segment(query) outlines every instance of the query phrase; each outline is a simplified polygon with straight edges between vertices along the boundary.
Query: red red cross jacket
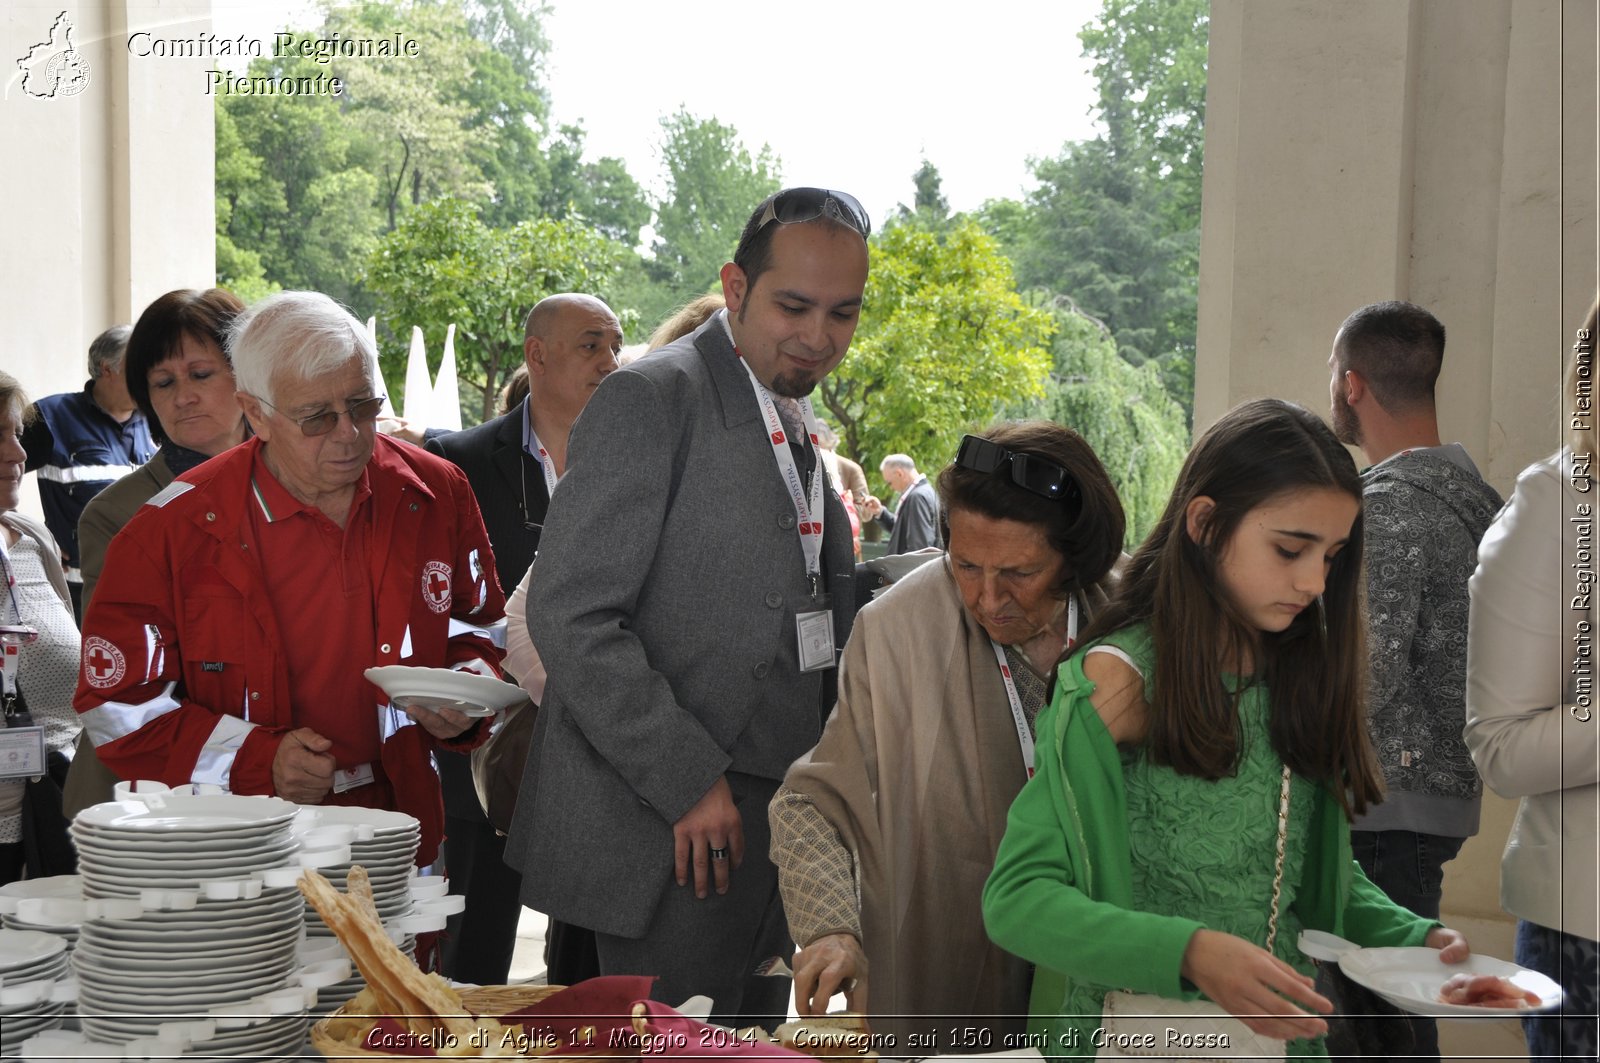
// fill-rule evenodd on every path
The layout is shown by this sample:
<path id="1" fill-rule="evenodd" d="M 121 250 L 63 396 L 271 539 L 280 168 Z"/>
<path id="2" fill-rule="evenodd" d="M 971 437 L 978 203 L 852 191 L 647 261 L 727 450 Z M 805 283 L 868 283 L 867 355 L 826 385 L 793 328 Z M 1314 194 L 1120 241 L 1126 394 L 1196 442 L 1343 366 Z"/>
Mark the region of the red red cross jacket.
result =
<path id="1" fill-rule="evenodd" d="M 261 442 L 255 438 L 188 473 L 144 506 L 110 544 L 99 585 L 84 623 L 83 659 L 74 705 L 104 762 L 123 779 L 218 783 L 239 794 L 272 794 L 271 766 L 284 733 L 317 720 L 291 705 L 287 665 L 271 599 L 272 587 L 250 547 L 251 473 Z M 453 464 L 417 448 L 379 436 L 368 467 L 375 643 L 347 647 L 351 669 L 385 665 L 458 666 L 497 676 L 500 656 L 486 628 L 503 617 L 504 598 L 478 507 L 466 478 Z M 443 744 L 389 706 L 381 689 L 363 682 L 370 698 L 373 727 L 382 739 L 381 768 L 394 788 L 396 809 L 417 817 L 423 826 L 418 865 L 432 863 L 443 833 L 443 810 L 431 753 L 436 745 L 461 752 L 487 738 L 482 724 Z M 320 638 L 341 639 L 337 625 L 319 630 L 317 602 L 304 602 L 305 621 Z"/>

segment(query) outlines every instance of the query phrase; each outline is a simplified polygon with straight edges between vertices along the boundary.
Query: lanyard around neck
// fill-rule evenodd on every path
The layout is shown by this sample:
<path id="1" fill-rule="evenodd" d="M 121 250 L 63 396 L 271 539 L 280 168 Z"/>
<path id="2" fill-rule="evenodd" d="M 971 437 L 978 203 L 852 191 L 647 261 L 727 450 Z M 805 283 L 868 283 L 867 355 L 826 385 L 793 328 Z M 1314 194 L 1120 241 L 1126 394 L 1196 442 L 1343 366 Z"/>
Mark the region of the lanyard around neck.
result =
<path id="1" fill-rule="evenodd" d="M 1035 773 L 1035 739 L 1031 729 L 1003 646 L 991 638 L 991 645 L 997 661 L 1013 715 L 1027 777 L 1031 779 Z M 1076 596 L 1070 596 L 1068 602 L 1068 614 L 1065 649 L 1069 650 L 1075 646 L 1079 615 Z"/>
<path id="2" fill-rule="evenodd" d="M 780 474 L 790 494 L 797 518 L 797 525 L 807 573 L 815 594 L 820 578 L 820 562 L 824 523 L 823 483 L 826 477 L 821 467 L 812 474 L 809 493 L 804 484 L 774 399 L 741 356 L 741 364 L 745 367 L 766 424 L 767 433 Z M 815 447 L 819 428 L 809 397 L 797 400 L 803 416 L 805 428 Z"/>

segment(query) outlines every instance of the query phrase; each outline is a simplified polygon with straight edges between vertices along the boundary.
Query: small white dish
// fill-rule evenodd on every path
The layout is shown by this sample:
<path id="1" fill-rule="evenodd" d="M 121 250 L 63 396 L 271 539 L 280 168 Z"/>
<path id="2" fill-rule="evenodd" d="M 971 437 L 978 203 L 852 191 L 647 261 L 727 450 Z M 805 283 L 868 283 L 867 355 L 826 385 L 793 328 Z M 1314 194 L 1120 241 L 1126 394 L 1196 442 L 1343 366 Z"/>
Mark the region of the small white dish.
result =
<path id="1" fill-rule="evenodd" d="M 1341 968 L 1349 977 L 1397 1007 L 1413 1013 L 1443 1017 L 1470 1016 L 1516 1017 L 1559 1006 L 1565 994 L 1559 985 L 1545 975 L 1499 959 L 1474 954 L 1461 964 L 1441 964 L 1438 950 L 1424 947 L 1408 948 L 1365 948 L 1343 953 L 1338 960 Z M 1462 973 L 1499 976 L 1540 998 L 1540 1004 L 1509 1008 L 1448 1004 L 1437 999 L 1440 988 L 1451 976 Z"/>

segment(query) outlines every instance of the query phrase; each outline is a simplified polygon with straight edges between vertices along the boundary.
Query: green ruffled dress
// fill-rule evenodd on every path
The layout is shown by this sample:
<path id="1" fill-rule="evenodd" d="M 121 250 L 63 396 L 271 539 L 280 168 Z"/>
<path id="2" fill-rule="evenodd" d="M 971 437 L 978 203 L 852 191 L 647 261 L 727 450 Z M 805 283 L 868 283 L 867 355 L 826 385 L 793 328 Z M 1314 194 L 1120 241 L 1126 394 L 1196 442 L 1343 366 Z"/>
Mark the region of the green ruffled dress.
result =
<path id="1" fill-rule="evenodd" d="M 1121 751 L 1128 805 L 1134 908 L 1157 914 L 1187 917 L 1264 946 L 1268 932 L 1283 764 L 1271 746 L 1268 730 L 1268 691 L 1258 684 L 1245 692 L 1239 703 L 1244 753 L 1236 776 L 1213 781 L 1180 774 L 1169 767 L 1151 763 L 1142 751 Z M 1296 777 L 1291 784 L 1290 812 L 1274 954 L 1304 974 L 1313 974 L 1313 965 L 1296 946 L 1302 923 L 1291 910 L 1310 838 L 1313 785 Z M 1097 1018 L 1081 1026 L 1079 1044 L 1089 1046 L 1107 989 L 1120 988 L 1079 984 L 1069 989 L 1067 1013 Z M 1145 677 L 1153 672 L 1153 654 L 1145 628 L 1120 630 L 1099 643 L 1123 649 Z M 1289 1056 L 1318 1058 L 1324 1055 L 1321 1039 L 1290 1042 Z"/>

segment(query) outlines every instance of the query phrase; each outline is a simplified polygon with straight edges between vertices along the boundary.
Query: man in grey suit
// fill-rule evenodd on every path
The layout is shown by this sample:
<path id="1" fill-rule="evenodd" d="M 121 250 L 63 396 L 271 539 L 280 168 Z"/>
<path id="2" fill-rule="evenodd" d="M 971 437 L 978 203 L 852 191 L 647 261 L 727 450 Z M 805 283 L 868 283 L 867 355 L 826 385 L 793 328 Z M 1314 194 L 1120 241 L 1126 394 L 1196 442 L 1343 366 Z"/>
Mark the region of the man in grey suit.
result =
<path id="1" fill-rule="evenodd" d="M 529 397 L 510 411 L 473 428 L 428 439 L 425 448 L 450 460 L 465 472 L 479 504 L 494 553 L 501 587 L 509 595 L 520 583 L 538 548 L 550 490 L 564 472 L 570 428 L 602 380 L 615 369 L 623 338 L 618 318 L 603 301 L 588 294 L 564 293 L 543 298 L 526 317 L 524 354 L 530 375 Z M 443 953 L 443 973 L 458 980 L 482 984 L 504 984 L 511 965 L 521 907 L 519 878 L 503 859 L 504 839 L 498 836 L 479 803 L 467 754 L 436 752 L 447 818 L 444 857 L 452 892 L 466 895 L 466 910 L 451 917 Z M 592 936 L 581 929 L 555 925 L 547 935 L 552 981 L 579 980 L 594 973 L 581 957 L 592 952 Z"/>
<path id="2" fill-rule="evenodd" d="M 904 454 L 889 454 L 880 464 L 880 473 L 886 482 L 900 497 L 896 510 L 892 514 L 875 499 L 868 501 L 874 511 L 868 515 L 891 532 L 884 555 L 904 554 L 940 545 L 938 526 L 938 503 L 936 495 L 926 476 L 919 473 L 912 458 Z"/>
<path id="3" fill-rule="evenodd" d="M 549 677 L 506 856 L 523 874 L 523 902 L 558 919 L 595 929 L 602 973 L 657 975 L 653 996 L 673 1004 L 700 992 L 713 998 L 716 1023 L 776 1025 L 785 1016 L 789 982 L 753 974 L 763 959 L 792 953 L 768 848 L 767 805 L 790 763 L 816 743 L 836 690 L 836 661 L 855 616 L 850 526 L 807 437 L 817 423 L 805 396 L 843 359 L 857 323 L 868 267 L 866 213 L 852 197 L 818 188 L 779 192 L 755 209 L 721 278 L 726 307 L 693 333 L 615 372 L 601 385 L 571 434 L 566 475 L 550 506 L 528 596 L 528 625 Z"/>

